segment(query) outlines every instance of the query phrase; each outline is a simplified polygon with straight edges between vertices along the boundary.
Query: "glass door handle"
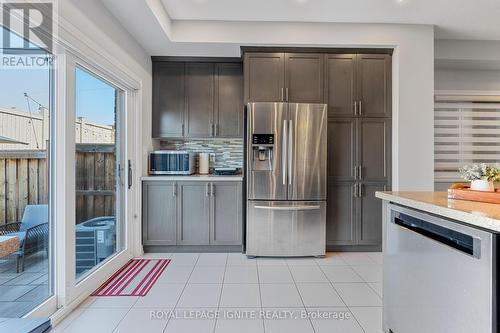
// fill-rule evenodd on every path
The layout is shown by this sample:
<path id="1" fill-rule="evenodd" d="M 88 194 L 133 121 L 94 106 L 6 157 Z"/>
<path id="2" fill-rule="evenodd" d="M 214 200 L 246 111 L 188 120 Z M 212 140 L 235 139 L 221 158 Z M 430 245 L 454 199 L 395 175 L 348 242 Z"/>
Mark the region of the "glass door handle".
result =
<path id="1" fill-rule="evenodd" d="M 133 176 L 132 165 L 131 160 L 128 160 L 128 178 L 127 183 L 128 185 L 128 189 L 131 189 L 133 180 L 132 177 Z"/>

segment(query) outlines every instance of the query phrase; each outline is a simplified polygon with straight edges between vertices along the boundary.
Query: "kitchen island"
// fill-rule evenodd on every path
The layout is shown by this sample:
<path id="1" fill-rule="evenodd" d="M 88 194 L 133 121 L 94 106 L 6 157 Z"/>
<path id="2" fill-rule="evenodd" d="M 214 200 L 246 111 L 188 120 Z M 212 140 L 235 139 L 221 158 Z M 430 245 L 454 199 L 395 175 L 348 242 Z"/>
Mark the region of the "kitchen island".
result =
<path id="1" fill-rule="evenodd" d="M 497 283 L 500 223 L 500 205 L 449 199 L 446 192 L 377 192 L 376 197 L 383 200 L 383 238 L 384 272 L 383 279 L 384 297 L 383 326 L 385 332 L 403 332 L 407 333 L 428 332 L 496 332 L 498 313 L 497 301 L 499 289 Z"/>

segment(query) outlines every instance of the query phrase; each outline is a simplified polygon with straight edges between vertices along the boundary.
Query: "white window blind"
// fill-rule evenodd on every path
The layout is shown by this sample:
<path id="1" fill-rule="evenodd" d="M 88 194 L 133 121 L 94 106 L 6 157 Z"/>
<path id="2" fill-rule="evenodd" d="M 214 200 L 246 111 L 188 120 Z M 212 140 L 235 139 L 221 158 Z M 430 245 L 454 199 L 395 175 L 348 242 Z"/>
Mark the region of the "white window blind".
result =
<path id="1" fill-rule="evenodd" d="M 459 167 L 465 164 L 478 163 L 500 163 L 500 96 L 442 95 L 436 95 L 435 104 L 435 121 L 434 125 L 435 131 L 435 183 L 444 183 L 461 181 L 458 171 Z"/>

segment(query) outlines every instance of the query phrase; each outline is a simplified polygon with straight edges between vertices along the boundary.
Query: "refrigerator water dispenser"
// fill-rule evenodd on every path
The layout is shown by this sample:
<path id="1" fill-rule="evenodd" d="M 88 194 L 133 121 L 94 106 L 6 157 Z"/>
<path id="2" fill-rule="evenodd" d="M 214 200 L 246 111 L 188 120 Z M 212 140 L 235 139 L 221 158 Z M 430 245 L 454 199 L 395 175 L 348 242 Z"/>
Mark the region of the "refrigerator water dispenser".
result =
<path id="1" fill-rule="evenodd" d="M 254 134 L 252 138 L 252 147 L 253 151 L 252 158 L 253 156 L 252 166 L 252 170 L 257 171 L 268 171 L 273 169 L 273 158 L 274 138 L 274 134 Z"/>

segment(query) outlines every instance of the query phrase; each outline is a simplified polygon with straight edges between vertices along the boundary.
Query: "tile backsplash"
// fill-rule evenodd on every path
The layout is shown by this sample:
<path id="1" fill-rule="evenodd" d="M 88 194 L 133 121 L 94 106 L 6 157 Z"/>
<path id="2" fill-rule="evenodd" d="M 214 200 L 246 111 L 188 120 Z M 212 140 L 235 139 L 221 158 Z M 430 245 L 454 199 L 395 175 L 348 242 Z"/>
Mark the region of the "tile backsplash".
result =
<path id="1" fill-rule="evenodd" d="M 169 140 L 161 141 L 160 144 L 161 149 L 176 150 L 184 150 L 194 152 L 206 152 L 214 154 L 215 158 L 211 157 L 210 162 L 210 168 L 219 167 L 230 167 L 243 168 L 243 139 L 229 139 L 203 140 L 189 139 L 187 140 Z"/>

